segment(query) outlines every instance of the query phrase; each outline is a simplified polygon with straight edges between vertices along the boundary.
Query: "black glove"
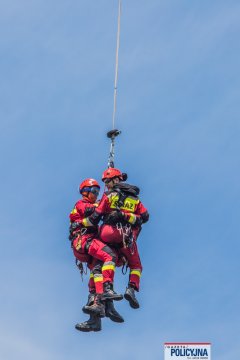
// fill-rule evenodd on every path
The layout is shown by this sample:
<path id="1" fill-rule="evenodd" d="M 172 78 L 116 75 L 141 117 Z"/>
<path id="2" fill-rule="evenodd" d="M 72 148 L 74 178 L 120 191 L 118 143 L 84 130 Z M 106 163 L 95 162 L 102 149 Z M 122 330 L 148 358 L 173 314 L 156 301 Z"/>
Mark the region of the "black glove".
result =
<path id="1" fill-rule="evenodd" d="M 70 241 L 73 241 L 76 236 L 77 233 L 81 231 L 81 224 L 77 222 L 74 222 L 70 224 L 69 229 L 69 237 L 68 237 Z"/>
<path id="2" fill-rule="evenodd" d="M 84 212 L 84 217 L 88 217 L 95 211 L 95 207 L 87 207 Z"/>
<path id="3" fill-rule="evenodd" d="M 79 229 L 80 231 L 81 225 L 79 222 L 74 222 L 70 224 L 69 231 L 71 233 Z"/>
<path id="4" fill-rule="evenodd" d="M 111 224 L 115 224 L 119 222 L 124 220 L 125 218 L 124 213 L 120 211 L 115 211 L 111 212 L 108 216 L 108 222 L 113 223 Z"/>

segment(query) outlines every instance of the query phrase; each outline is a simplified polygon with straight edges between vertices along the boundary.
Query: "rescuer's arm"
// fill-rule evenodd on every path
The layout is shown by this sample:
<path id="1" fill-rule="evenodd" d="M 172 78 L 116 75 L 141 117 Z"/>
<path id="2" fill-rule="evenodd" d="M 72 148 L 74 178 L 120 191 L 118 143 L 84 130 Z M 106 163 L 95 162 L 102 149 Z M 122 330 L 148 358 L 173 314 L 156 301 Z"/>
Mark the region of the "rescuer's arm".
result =
<path id="1" fill-rule="evenodd" d="M 124 219 L 126 221 L 135 226 L 140 226 L 144 223 L 146 223 L 149 219 L 149 214 L 147 210 L 143 205 L 141 202 L 139 202 L 136 209 L 134 213 L 123 213 Z"/>
<path id="2" fill-rule="evenodd" d="M 92 226 L 96 226 L 99 222 L 103 216 L 106 212 L 106 208 L 108 207 L 108 199 L 106 195 L 104 193 L 103 196 L 99 204 L 92 214 L 89 216 L 84 218 L 82 221 L 83 226 L 87 227 Z"/>

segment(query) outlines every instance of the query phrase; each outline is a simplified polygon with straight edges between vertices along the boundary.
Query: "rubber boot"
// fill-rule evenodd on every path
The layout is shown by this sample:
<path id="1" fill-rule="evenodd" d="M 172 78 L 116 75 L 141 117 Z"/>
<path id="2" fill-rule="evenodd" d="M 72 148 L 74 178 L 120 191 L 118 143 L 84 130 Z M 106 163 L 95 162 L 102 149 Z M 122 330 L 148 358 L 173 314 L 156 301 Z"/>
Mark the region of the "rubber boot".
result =
<path id="1" fill-rule="evenodd" d="M 123 299 L 123 295 L 121 294 L 117 294 L 113 289 L 113 284 L 109 282 L 105 282 L 104 285 L 104 293 L 102 295 L 102 300 L 113 300 L 118 301 Z"/>
<path id="2" fill-rule="evenodd" d="M 101 326 L 101 319 L 100 317 L 96 315 L 90 314 L 90 316 L 89 320 L 86 321 L 81 323 L 76 324 L 75 327 L 78 330 L 84 332 L 88 332 L 95 331 L 93 332 L 101 331 L 102 327 Z"/>
<path id="3" fill-rule="evenodd" d="M 135 309 L 139 308 L 140 306 L 137 299 L 136 299 L 134 287 L 131 285 L 129 285 L 126 289 L 126 291 L 124 295 L 124 298 L 129 301 L 130 306 Z"/>
<path id="4" fill-rule="evenodd" d="M 113 322 L 117 322 L 120 323 L 124 322 L 124 320 L 122 316 L 117 312 L 114 306 L 113 300 L 107 300 L 105 303 L 105 313 L 106 317 L 110 318 Z"/>
<path id="5" fill-rule="evenodd" d="M 94 301 L 92 305 L 87 305 L 82 308 L 83 312 L 89 314 L 97 315 L 101 317 L 105 317 L 105 307 L 102 302 L 102 295 L 100 294 L 96 294 L 94 297 Z"/>

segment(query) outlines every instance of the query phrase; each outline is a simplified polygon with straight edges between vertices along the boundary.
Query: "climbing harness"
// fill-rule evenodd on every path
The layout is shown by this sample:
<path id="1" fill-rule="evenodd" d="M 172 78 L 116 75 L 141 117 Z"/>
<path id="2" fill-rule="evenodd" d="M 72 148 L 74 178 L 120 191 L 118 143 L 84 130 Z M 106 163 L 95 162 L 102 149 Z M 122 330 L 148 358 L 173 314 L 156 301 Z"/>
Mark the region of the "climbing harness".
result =
<path id="1" fill-rule="evenodd" d="M 107 133 L 107 137 L 111 139 L 110 151 L 108 161 L 108 167 L 114 167 L 114 152 L 115 138 L 120 134 L 122 132 L 116 129 L 115 128 L 116 111 L 117 99 L 117 95 L 118 75 L 118 71 L 119 55 L 120 35 L 121 15 L 121 0 L 119 0 L 118 3 L 118 21 L 117 34 L 116 55 L 115 70 L 114 91 L 113 109 L 112 122 L 112 130 Z"/>
<path id="2" fill-rule="evenodd" d="M 69 239 L 71 239 L 71 245 L 73 248 L 73 241 L 77 240 L 75 247 L 76 250 L 79 251 L 82 249 L 82 236 L 88 233 L 88 229 L 84 227 L 83 227 L 73 234 L 70 235 Z M 79 269 L 82 281 L 83 281 L 83 277 L 84 273 L 86 276 L 87 272 L 87 265 L 85 262 L 85 268 L 83 262 L 76 258 L 75 261 L 77 268 Z M 89 241 L 93 239 L 91 238 L 89 239 L 88 239 L 86 244 L 85 247 L 90 246 Z"/>
<path id="3" fill-rule="evenodd" d="M 134 255 L 134 240 L 132 232 L 132 229 L 130 224 L 127 224 L 123 226 L 122 223 L 118 223 L 117 222 L 116 227 L 119 232 L 121 236 L 122 234 L 123 240 L 123 244 L 124 248 L 129 248 L 131 256 L 132 255 Z"/>
<path id="4" fill-rule="evenodd" d="M 82 228 L 81 229 L 81 236 L 85 235 L 86 233 L 87 235 L 88 229 L 89 228 L 84 227 Z"/>

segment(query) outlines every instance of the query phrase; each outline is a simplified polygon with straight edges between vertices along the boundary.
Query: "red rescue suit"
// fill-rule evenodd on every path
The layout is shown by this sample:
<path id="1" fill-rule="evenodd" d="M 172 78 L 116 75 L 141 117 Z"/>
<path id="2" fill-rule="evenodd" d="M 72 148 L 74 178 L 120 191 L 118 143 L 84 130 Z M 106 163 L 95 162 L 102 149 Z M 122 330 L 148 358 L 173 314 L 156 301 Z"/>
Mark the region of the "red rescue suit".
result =
<path id="1" fill-rule="evenodd" d="M 73 230 L 73 235 L 72 246 L 75 257 L 82 262 L 87 262 L 89 267 L 92 271 L 95 286 L 100 288 L 98 292 L 103 292 L 99 285 L 103 282 L 113 282 L 115 267 L 117 256 L 116 252 L 111 249 L 108 245 L 97 239 L 98 230 L 98 226 L 91 226 L 87 228 L 82 225 L 83 220 L 93 212 L 96 206 L 88 201 L 86 197 L 77 202 L 69 217 L 72 225 L 77 225 L 76 231 Z M 92 276 L 90 278 L 89 287 L 93 289 Z M 102 266 L 102 273 L 99 269 L 99 259 Z"/>
<path id="2" fill-rule="evenodd" d="M 120 253 L 127 259 L 130 272 L 129 282 L 134 285 L 135 288 L 138 292 L 142 270 L 142 266 L 136 241 L 141 228 L 141 224 L 147 221 L 149 217 L 147 209 L 143 205 L 136 194 L 127 193 L 122 199 L 122 203 L 118 204 L 121 199 L 121 194 L 113 189 L 113 190 L 106 192 L 103 196 L 98 206 L 92 215 L 87 219 L 85 221 L 86 226 L 97 224 L 103 216 L 103 223 L 100 227 L 100 239 L 106 243 L 108 243 L 117 248 Z M 132 241 L 132 245 L 126 243 L 125 239 L 131 237 Z M 111 221 L 111 214 L 116 213 L 116 221 Z M 121 186 L 124 188 L 132 185 L 124 184 L 115 186 Z M 117 219 L 119 213 L 120 219 Z"/>

